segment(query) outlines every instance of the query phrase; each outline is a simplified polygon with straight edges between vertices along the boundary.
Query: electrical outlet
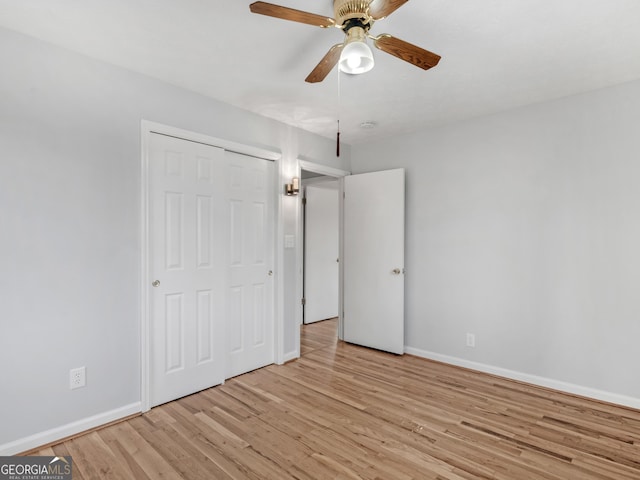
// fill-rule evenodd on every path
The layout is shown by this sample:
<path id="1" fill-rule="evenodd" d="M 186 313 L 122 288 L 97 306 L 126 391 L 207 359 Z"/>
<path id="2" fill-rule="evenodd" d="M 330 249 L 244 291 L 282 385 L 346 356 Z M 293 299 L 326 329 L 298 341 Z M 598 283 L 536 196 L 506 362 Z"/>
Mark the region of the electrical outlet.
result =
<path id="1" fill-rule="evenodd" d="M 466 336 L 466 346 L 469 347 L 475 347 L 475 334 L 471 333 L 467 333 Z"/>
<path id="2" fill-rule="evenodd" d="M 70 386 L 69 384 L 71 390 L 83 387 L 85 387 L 86 383 L 86 370 L 84 366 L 79 368 L 71 369 L 69 376 Z"/>

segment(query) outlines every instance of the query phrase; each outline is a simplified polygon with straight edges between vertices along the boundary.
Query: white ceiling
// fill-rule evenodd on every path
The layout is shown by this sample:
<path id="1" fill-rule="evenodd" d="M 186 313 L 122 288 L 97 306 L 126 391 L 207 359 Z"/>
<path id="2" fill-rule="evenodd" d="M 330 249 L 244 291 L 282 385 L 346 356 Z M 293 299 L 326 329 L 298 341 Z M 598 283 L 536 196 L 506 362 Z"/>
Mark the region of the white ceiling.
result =
<path id="1" fill-rule="evenodd" d="M 373 136 L 384 137 L 578 93 L 640 78 L 640 0 L 413 0 L 373 26 L 371 34 L 388 33 L 443 56 L 438 66 L 426 72 L 374 48 L 376 66 L 371 72 L 358 76 L 338 75 L 335 69 L 322 84 L 306 84 L 304 79 L 332 45 L 341 42 L 344 34 L 337 28 L 324 29 L 249 13 L 250 0 L 0 0 L 0 25 L 258 113 L 333 139 L 339 115 L 343 142 L 355 145 Z M 278 4 L 332 17 L 332 0 L 270 0 Z M 378 123 L 375 129 L 361 129 L 359 124 L 368 120 Z"/>

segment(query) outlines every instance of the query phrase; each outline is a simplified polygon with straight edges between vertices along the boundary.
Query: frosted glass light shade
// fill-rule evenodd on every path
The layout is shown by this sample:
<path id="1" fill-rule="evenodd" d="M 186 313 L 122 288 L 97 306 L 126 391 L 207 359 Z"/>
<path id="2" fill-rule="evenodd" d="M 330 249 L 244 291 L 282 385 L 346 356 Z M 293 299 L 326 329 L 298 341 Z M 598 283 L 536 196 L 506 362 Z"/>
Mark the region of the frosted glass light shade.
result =
<path id="1" fill-rule="evenodd" d="M 350 74 L 360 74 L 370 71 L 374 65 L 374 60 L 372 52 L 368 45 L 363 41 L 354 41 L 344 46 L 339 62 L 339 67 L 341 71 Z"/>

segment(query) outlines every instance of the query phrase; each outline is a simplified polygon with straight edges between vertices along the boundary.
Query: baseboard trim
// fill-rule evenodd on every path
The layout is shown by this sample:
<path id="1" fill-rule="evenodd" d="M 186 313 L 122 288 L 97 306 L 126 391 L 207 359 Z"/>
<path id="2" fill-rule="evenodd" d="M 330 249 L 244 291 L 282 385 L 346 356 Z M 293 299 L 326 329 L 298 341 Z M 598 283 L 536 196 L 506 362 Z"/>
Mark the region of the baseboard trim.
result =
<path id="1" fill-rule="evenodd" d="M 26 437 L 15 441 L 0 445 L 0 456 L 8 456 L 30 451 L 42 446 L 58 441 L 121 419 L 141 412 L 141 402 L 136 402 L 117 409 L 105 412 L 61 426 Z"/>
<path id="2" fill-rule="evenodd" d="M 412 347 L 404 346 L 405 353 L 432 360 L 478 371 L 506 378 L 579 396 L 635 409 L 640 409 L 640 399 L 573 384 L 561 381 L 502 368 L 423 350 Z"/>
<path id="3" fill-rule="evenodd" d="M 284 364 L 296 359 L 300 357 L 299 352 L 295 350 L 284 354 L 282 364 Z"/>

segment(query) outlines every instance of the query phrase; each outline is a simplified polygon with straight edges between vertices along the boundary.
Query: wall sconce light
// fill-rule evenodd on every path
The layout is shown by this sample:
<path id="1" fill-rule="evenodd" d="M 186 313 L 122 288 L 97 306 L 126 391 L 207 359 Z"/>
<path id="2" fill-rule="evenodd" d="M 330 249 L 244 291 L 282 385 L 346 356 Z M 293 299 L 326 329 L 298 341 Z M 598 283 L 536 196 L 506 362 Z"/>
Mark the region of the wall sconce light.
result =
<path id="1" fill-rule="evenodd" d="M 293 177 L 291 183 L 289 183 L 285 184 L 285 195 L 290 196 L 297 195 L 299 192 L 299 178 L 297 177 Z"/>

